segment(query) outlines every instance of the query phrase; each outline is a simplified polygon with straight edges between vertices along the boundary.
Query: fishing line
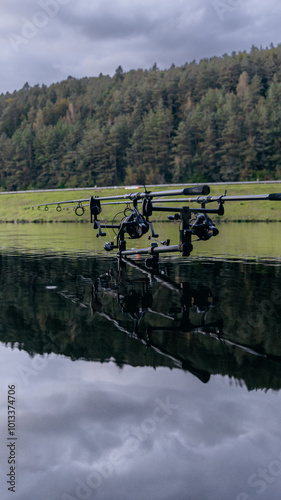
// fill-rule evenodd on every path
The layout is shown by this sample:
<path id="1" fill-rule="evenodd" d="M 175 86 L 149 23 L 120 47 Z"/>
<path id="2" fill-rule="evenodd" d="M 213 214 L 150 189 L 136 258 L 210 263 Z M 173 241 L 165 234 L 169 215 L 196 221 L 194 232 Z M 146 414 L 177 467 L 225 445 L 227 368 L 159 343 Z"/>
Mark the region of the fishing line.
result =
<path id="1" fill-rule="evenodd" d="M 123 211 L 117 212 L 114 216 L 112 220 L 112 224 L 113 226 L 118 215 L 123 214 L 123 218 L 120 221 L 119 225 L 121 226 L 122 222 L 126 219 L 125 218 L 132 214 L 132 208 L 131 210 L 130 205 L 128 202 L 127 205 Z M 112 228 L 113 233 L 115 234 L 115 238 L 114 238 L 115 240 L 117 236 L 117 232 L 115 230 L 115 228 Z"/>
<path id="2" fill-rule="evenodd" d="M 164 227 L 165 222 L 160 220 L 157 219 L 159 218 L 155 218 L 155 222 L 158 226 L 159 224 L 160 229 L 159 233 L 164 235 L 164 238 L 162 239 L 166 240 L 168 239 L 167 234 L 166 228 L 165 230 Z M 152 239 L 152 238 L 160 243 L 161 243 L 161 241 L 155 238 L 152 237 L 154 236 L 150 236 L 150 239 Z M 158 234 L 158 231 L 157 232 Z"/>

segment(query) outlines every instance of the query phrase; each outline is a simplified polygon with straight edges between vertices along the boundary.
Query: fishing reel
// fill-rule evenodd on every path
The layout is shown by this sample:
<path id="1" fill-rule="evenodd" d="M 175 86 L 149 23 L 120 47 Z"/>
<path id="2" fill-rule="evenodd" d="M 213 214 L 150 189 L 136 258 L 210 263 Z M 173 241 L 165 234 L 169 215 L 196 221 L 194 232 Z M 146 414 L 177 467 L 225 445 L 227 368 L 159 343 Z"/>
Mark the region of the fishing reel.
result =
<path id="1" fill-rule="evenodd" d="M 149 223 L 148 223 L 140 213 L 134 210 L 128 217 L 126 217 L 122 224 L 122 225 L 126 231 L 129 235 L 131 239 L 136 239 L 140 238 L 149 231 L 150 227 Z"/>
<path id="2" fill-rule="evenodd" d="M 192 234 L 196 235 L 199 239 L 199 240 L 203 240 L 205 241 L 209 239 L 213 236 L 217 236 L 219 234 L 219 230 L 216 227 L 213 222 L 208 216 L 206 213 L 202 214 L 203 213 L 197 213 L 195 222 L 191 225 Z"/>

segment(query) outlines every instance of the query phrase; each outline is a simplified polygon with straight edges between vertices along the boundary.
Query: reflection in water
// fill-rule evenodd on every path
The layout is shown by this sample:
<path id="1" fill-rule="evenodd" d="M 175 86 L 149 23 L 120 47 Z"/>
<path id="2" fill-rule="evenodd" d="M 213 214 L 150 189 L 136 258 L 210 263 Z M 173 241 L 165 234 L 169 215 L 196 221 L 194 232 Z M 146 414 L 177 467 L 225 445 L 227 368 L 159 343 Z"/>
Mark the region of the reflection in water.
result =
<path id="1" fill-rule="evenodd" d="M 32 354 L 56 353 L 74 359 L 105 362 L 114 360 L 117 365 L 164 367 L 175 368 L 190 372 L 206 384 L 212 375 L 223 374 L 242 382 L 250 389 L 281 389 L 280 365 L 281 359 L 281 341 L 279 331 L 281 295 L 280 288 L 280 270 L 278 266 L 243 262 L 203 261 L 164 261 L 163 267 L 158 273 L 148 272 L 135 261 L 119 267 L 116 259 L 81 258 L 77 259 L 1 255 L 1 270 L 2 320 L 0 328 L 0 341 Z"/>

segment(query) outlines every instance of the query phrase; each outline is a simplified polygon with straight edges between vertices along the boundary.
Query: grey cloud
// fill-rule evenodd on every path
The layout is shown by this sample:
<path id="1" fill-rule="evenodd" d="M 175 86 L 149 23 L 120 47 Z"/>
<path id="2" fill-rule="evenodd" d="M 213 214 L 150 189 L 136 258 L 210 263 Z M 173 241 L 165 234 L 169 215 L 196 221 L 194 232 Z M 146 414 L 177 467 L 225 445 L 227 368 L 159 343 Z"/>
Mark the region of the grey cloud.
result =
<path id="1" fill-rule="evenodd" d="M 143 1 L 114 0 L 90 2 L 69 0 L 59 5 L 59 0 L 46 0 L 21 2 L 14 0 L 2 6 L 3 15 L 0 21 L 1 48 L 0 57 L 2 72 L 0 92 L 21 88 L 27 80 L 31 85 L 44 83 L 48 85 L 66 78 L 70 75 L 79 78 L 86 76 L 97 76 L 100 72 L 112 75 L 120 63 L 125 71 L 132 69 L 149 68 L 156 62 L 161 69 L 170 67 L 172 63 L 179 65 L 206 57 L 219 56 L 233 51 L 250 50 L 251 45 L 268 46 L 272 41 L 275 45 L 280 42 L 279 25 L 281 7 L 277 0 L 260 1 L 206 0 L 191 1 L 175 0 L 171 3 L 167 0 Z M 14 51 L 8 39 L 9 31 L 21 36 L 24 18 L 32 22 L 34 15 L 41 9 L 44 2 L 55 2 L 59 8 L 57 14 L 49 18 L 46 26 L 38 29 L 34 37 L 19 46 L 18 52 Z"/>
<path id="2" fill-rule="evenodd" d="M 146 36 L 154 29 L 155 25 L 150 19 L 143 16 L 137 18 L 129 16 L 128 17 L 121 15 L 111 13 L 103 13 L 93 17 L 83 16 L 79 18 L 75 17 L 76 18 L 65 16 L 65 23 L 72 29 L 79 33 L 84 37 L 91 41 L 104 40 L 114 40 L 119 39 L 123 40 L 129 37 L 138 37 L 139 35 Z"/>
<path id="3" fill-rule="evenodd" d="M 77 30 L 88 39 L 93 41 L 110 39 L 127 40 L 128 38 L 148 37 L 148 41 L 162 36 L 167 37 L 177 36 L 177 29 L 186 30 L 192 25 L 194 16 L 196 17 L 198 10 L 204 12 L 205 9 L 200 8 L 200 4 L 193 8 L 190 4 L 185 4 L 180 7 L 181 2 L 175 2 L 175 9 L 169 13 L 165 11 L 165 5 L 162 5 L 161 11 L 157 11 L 152 4 L 140 8 L 140 3 L 136 8 L 133 3 L 131 9 L 127 10 L 118 9 L 118 5 L 113 8 L 100 9 L 94 12 L 89 12 L 73 11 L 69 10 L 62 13 L 64 20 L 64 24 L 69 26 L 73 30 Z M 198 23 L 203 22 L 199 18 Z"/>

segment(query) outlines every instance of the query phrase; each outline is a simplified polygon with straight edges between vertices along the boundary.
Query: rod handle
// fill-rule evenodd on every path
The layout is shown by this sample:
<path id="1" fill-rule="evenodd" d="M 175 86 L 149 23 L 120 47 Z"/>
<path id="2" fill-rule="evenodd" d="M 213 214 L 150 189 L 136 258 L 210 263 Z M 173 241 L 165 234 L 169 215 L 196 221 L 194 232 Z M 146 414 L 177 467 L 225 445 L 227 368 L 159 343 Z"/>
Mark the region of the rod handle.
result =
<path id="1" fill-rule="evenodd" d="M 183 195 L 187 196 L 190 195 L 208 195 L 210 192 L 210 187 L 207 185 L 202 185 L 198 186 L 195 186 L 183 189 Z"/>
<path id="2" fill-rule="evenodd" d="M 274 194 L 269 194 L 268 199 L 272 201 L 281 201 L 281 193 L 272 193 Z"/>

